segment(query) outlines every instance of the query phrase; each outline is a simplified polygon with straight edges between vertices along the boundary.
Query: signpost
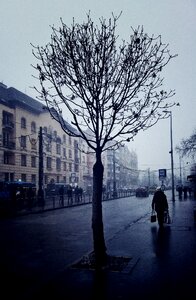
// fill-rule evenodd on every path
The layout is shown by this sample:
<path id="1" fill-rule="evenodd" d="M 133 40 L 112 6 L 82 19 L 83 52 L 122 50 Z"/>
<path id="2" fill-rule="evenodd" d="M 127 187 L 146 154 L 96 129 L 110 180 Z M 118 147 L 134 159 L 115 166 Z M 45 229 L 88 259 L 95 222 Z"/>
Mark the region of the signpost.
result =
<path id="1" fill-rule="evenodd" d="M 167 176 L 167 174 L 166 169 L 159 169 L 159 180 L 162 181 L 161 189 L 164 190 L 165 189 L 164 180 Z"/>
<path id="2" fill-rule="evenodd" d="M 163 180 L 167 177 L 166 170 L 167 169 L 159 169 L 159 180 Z"/>

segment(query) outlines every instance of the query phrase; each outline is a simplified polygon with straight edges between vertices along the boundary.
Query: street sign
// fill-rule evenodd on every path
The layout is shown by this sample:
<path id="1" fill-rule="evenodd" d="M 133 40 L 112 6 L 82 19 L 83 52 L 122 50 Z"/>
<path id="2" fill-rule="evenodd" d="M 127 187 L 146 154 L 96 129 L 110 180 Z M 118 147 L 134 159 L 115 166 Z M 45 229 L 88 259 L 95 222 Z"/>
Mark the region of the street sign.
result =
<path id="1" fill-rule="evenodd" d="M 159 179 L 161 180 L 166 178 L 166 169 L 159 169 Z"/>

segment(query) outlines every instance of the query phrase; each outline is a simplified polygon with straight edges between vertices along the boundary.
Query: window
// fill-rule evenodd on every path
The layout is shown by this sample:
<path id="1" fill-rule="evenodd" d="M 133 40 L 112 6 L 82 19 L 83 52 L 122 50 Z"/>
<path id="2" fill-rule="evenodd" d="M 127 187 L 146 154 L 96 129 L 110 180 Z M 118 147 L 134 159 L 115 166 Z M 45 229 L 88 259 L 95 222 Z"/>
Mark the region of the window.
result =
<path id="1" fill-rule="evenodd" d="M 63 138 L 63 143 L 67 144 L 66 143 L 66 135 L 64 133 Z"/>
<path id="2" fill-rule="evenodd" d="M 63 148 L 63 157 L 66 158 L 66 148 Z"/>
<path id="3" fill-rule="evenodd" d="M 58 143 L 56 145 L 56 154 L 61 154 L 61 145 L 62 144 Z"/>
<path id="4" fill-rule="evenodd" d="M 21 128 L 26 129 L 26 120 L 23 116 L 21 119 Z"/>
<path id="5" fill-rule="evenodd" d="M 27 178 L 26 174 L 21 174 L 21 180 L 25 182 L 26 182 L 26 176 Z"/>
<path id="6" fill-rule="evenodd" d="M 14 181 L 14 173 L 10 173 L 6 172 L 4 174 L 4 180 L 7 181 Z"/>
<path id="7" fill-rule="evenodd" d="M 57 135 L 56 142 L 59 144 L 61 144 L 61 138 L 58 136 Z"/>
<path id="8" fill-rule="evenodd" d="M 31 176 L 31 181 L 32 183 L 36 183 L 36 176 L 37 175 L 33 174 Z"/>
<path id="9" fill-rule="evenodd" d="M 4 126 L 8 126 L 10 128 L 14 128 L 13 118 L 13 114 L 10 113 L 6 111 L 3 111 L 3 122 L 2 122 Z"/>
<path id="10" fill-rule="evenodd" d="M 21 166 L 27 166 L 27 156 L 24 154 L 22 154 L 21 157 Z"/>
<path id="11" fill-rule="evenodd" d="M 74 148 L 78 148 L 78 144 L 77 140 L 74 140 Z"/>
<path id="12" fill-rule="evenodd" d="M 4 152 L 4 164 L 10 164 L 9 159 L 9 153 L 8 152 Z"/>
<path id="13" fill-rule="evenodd" d="M 46 151 L 51 153 L 52 151 L 52 146 L 51 142 L 50 142 L 46 144 Z"/>
<path id="14" fill-rule="evenodd" d="M 33 156 L 31 158 L 31 167 L 35 168 L 36 166 L 36 158 L 37 157 Z"/>
<path id="15" fill-rule="evenodd" d="M 47 169 L 52 169 L 52 161 L 51 157 L 47 157 L 46 161 L 46 165 Z"/>
<path id="16" fill-rule="evenodd" d="M 72 143 L 71 136 L 69 136 L 69 143 L 71 146 Z"/>
<path id="17" fill-rule="evenodd" d="M 8 147 L 9 146 L 10 136 L 9 132 L 8 132 L 4 130 L 3 131 L 3 145 L 4 147 Z"/>
<path id="18" fill-rule="evenodd" d="M 5 151 L 4 154 L 4 164 L 8 164 L 13 165 L 15 164 L 15 157 L 14 153 L 7 151 Z"/>
<path id="19" fill-rule="evenodd" d="M 57 171 L 61 171 L 61 160 L 62 159 L 58 158 L 56 160 L 56 169 Z"/>
<path id="20" fill-rule="evenodd" d="M 36 123 L 33 121 L 31 124 L 31 131 L 32 133 L 36 133 Z"/>
<path id="21" fill-rule="evenodd" d="M 26 136 L 21 136 L 21 146 L 22 148 L 26 148 Z"/>
<path id="22" fill-rule="evenodd" d="M 69 163 L 69 171 L 72 172 L 72 163 Z"/>
<path id="23" fill-rule="evenodd" d="M 69 158 L 72 158 L 72 152 L 69 148 Z"/>
<path id="24" fill-rule="evenodd" d="M 74 172 L 79 172 L 79 165 L 78 164 L 74 164 Z"/>
<path id="25" fill-rule="evenodd" d="M 63 165 L 63 170 L 66 171 L 66 162 L 64 162 Z"/>

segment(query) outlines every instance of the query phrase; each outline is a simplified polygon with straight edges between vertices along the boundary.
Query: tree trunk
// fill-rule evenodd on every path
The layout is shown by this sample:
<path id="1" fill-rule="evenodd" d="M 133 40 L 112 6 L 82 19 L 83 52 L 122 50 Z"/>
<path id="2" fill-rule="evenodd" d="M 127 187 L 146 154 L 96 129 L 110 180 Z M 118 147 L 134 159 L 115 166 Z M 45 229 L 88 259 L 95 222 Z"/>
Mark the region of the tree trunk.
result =
<path id="1" fill-rule="evenodd" d="M 94 247 L 94 251 L 96 262 L 97 267 L 99 267 L 103 266 L 106 262 L 107 257 L 104 236 L 103 222 L 102 211 L 102 194 L 103 176 L 103 172 L 104 170 L 103 165 L 101 159 L 101 154 L 96 156 L 96 162 L 93 167 L 93 191 L 92 212 L 92 223 L 93 235 Z"/>

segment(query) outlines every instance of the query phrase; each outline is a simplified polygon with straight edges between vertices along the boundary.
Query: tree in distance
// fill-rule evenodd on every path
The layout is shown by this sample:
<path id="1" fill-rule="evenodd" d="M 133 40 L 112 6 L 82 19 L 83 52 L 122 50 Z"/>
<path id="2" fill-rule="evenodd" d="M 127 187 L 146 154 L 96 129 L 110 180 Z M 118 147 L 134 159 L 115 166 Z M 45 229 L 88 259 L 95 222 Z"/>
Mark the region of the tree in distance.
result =
<path id="1" fill-rule="evenodd" d="M 182 139 L 179 145 L 176 146 L 176 149 L 179 154 L 181 154 L 182 158 L 184 156 L 189 156 L 193 158 L 194 160 L 196 149 L 196 129 L 194 129 L 193 133 L 187 138 L 186 139 Z"/>
<path id="2" fill-rule="evenodd" d="M 175 94 L 174 90 L 167 91 L 163 89 L 163 79 L 160 74 L 164 68 L 176 55 L 171 55 L 167 44 L 163 44 L 161 37 L 148 36 L 140 26 L 135 29 L 131 28 L 129 41 L 119 42 L 119 38 L 116 34 L 117 24 L 120 16 L 113 16 L 107 20 L 101 17 L 96 25 L 88 13 L 86 21 L 81 24 L 76 23 L 74 18 L 70 28 L 61 20 L 59 28 L 51 27 L 52 31 L 50 42 L 44 46 L 33 46 L 33 55 L 35 56 L 37 65 L 33 66 L 38 74 L 39 87 L 34 87 L 38 93 L 38 98 L 44 101 L 52 117 L 59 122 L 62 128 L 68 135 L 83 139 L 96 157 L 93 169 L 92 229 L 93 233 L 93 243 L 97 266 L 103 266 L 107 260 L 107 255 L 102 214 L 102 193 L 103 175 L 102 152 L 109 148 L 116 149 L 125 142 L 129 142 L 140 130 L 144 130 L 154 125 L 166 115 L 162 111 L 174 105 L 169 99 Z M 62 112 L 64 106 L 69 113 L 72 127 L 64 120 Z"/>

